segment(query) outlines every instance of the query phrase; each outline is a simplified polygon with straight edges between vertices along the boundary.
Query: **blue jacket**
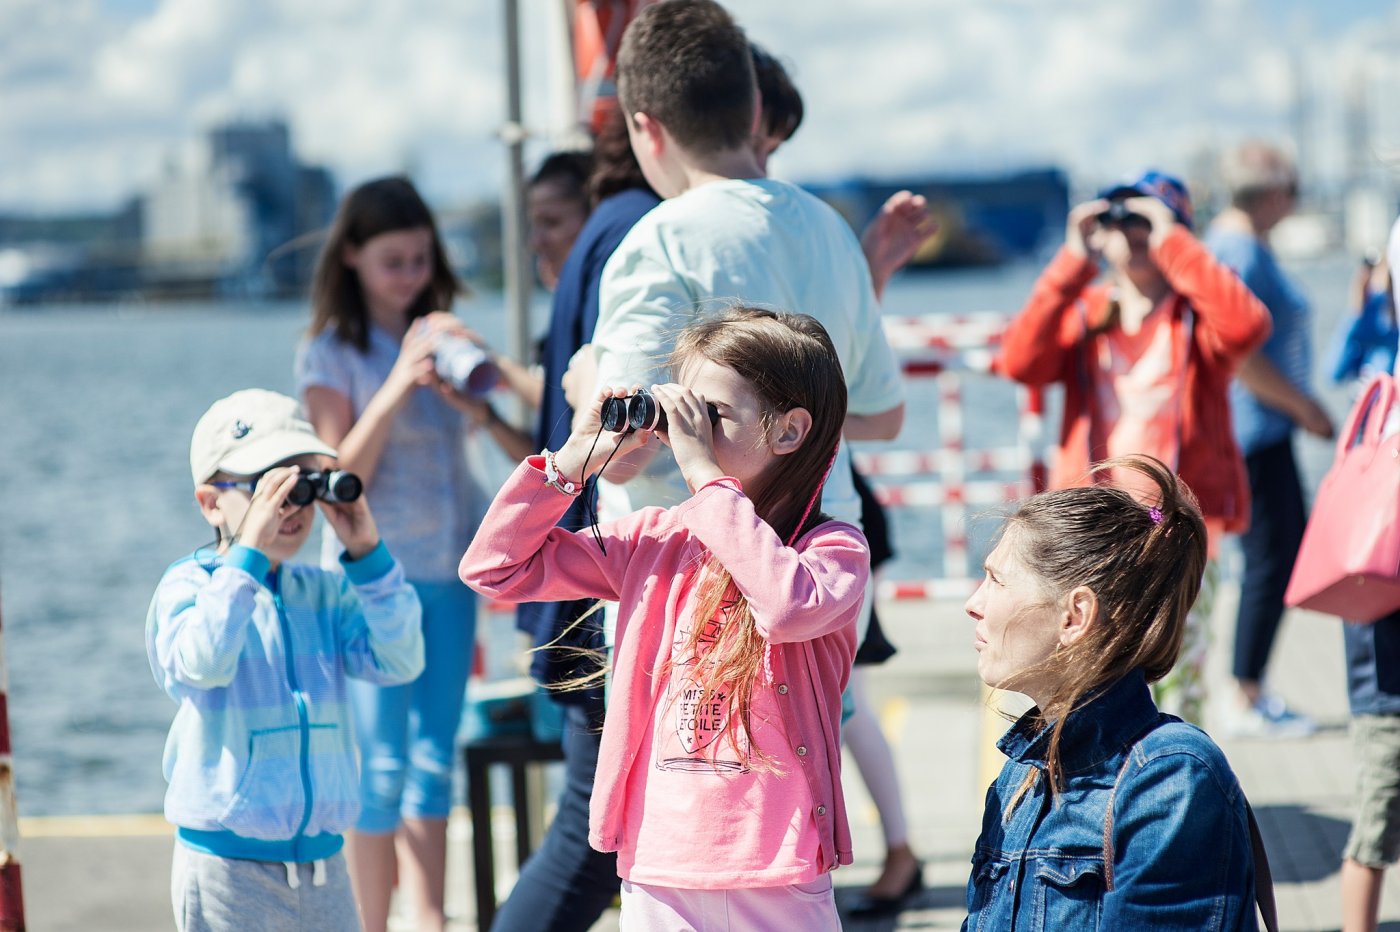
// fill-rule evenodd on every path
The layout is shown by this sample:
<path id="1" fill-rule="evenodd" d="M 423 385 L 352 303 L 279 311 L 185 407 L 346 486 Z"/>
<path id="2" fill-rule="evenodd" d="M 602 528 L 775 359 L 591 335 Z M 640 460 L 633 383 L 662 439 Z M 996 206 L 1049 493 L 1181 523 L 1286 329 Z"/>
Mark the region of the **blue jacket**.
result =
<path id="1" fill-rule="evenodd" d="M 543 342 L 544 388 L 537 421 L 536 442 L 540 447 L 557 451 L 570 436 L 573 416 L 562 387 L 562 379 L 576 350 L 591 341 L 599 313 L 600 282 L 604 266 L 633 225 L 660 201 L 650 189 L 636 188 L 620 191 L 600 201 L 583 226 L 562 268 L 552 301 L 551 320 Z M 570 602 L 525 603 L 517 607 L 517 625 L 532 637 L 535 648 L 551 647 L 533 652 L 530 673 L 537 681 L 550 686 L 589 674 L 595 665 L 583 651 L 599 652 L 605 648 L 600 615 L 568 627 L 594 605 L 593 599 Z M 578 498 L 559 523 L 571 531 L 588 527 L 594 490 Z M 602 706 L 602 687 L 581 690 L 551 691 L 550 696 L 559 703 Z"/>
<path id="2" fill-rule="evenodd" d="M 975 850 L 967 892 L 968 915 L 963 930 L 1192 930 L 1257 930 L 1253 860 L 1245 798 L 1222 753 L 1204 732 L 1156 709 L 1140 670 L 1107 687 L 1068 720 L 1060 743 L 1065 789 L 1052 800 L 1047 794 L 1044 770 L 1049 733 L 1024 716 L 998 743 L 1009 759 L 987 796 L 982 831 Z M 1007 815 L 1006 808 L 1031 770 L 1039 772 L 1036 782 Z"/>
<path id="3" fill-rule="evenodd" d="M 179 705 L 165 748 L 163 770 L 169 784 L 164 811 L 186 845 L 218 856 L 273 861 L 312 861 L 333 855 L 360 810 L 355 749 L 346 696 L 346 675 L 381 684 L 401 684 L 416 679 L 424 664 L 420 604 L 402 571 L 382 543 L 358 561 L 344 561 L 345 576 L 307 565 L 285 564 L 271 572 L 268 558 L 258 550 L 236 545 L 222 556 L 204 550 L 171 565 L 158 585 L 147 616 L 147 652 L 156 680 Z"/>

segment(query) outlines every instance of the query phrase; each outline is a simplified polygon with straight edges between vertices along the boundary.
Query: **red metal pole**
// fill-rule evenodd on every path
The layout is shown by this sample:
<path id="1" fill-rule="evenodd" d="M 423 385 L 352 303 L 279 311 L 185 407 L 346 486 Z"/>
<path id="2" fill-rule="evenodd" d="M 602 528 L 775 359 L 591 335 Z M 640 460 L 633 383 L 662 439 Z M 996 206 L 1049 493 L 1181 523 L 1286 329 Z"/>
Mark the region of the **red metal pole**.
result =
<path id="1" fill-rule="evenodd" d="M 19 835 L 8 717 L 8 682 L 3 649 L 3 613 L 0 611 L 0 932 L 24 932 L 25 928 L 20 865 L 16 851 Z"/>

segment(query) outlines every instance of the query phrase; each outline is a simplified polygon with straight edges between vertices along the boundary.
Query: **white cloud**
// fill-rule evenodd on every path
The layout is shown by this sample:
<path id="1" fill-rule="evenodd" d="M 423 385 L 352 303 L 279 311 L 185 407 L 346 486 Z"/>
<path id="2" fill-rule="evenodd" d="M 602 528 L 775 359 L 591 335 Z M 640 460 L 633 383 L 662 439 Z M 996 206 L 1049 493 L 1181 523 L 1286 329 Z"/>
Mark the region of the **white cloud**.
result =
<path id="1" fill-rule="evenodd" d="M 1330 7 L 1297 2 L 1283 15 L 1276 0 L 1182 0 L 1173 4 L 1086 0 L 1047 4 L 1021 0 L 868 0 L 808 0 L 798 8 L 766 0 L 733 0 L 731 7 L 749 33 L 789 63 L 809 105 L 806 124 L 774 164 L 784 177 L 813 178 L 995 168 L 1055 161 L 1091 183 L 1149 162 L 1181 169 L 1204 142 L 1223 143 L 1245 134 L 1286 135 L 1298 60 L 1315 100 L 1316 138 L 1309 141 L 1325 167 L 1337 168 L 1342 87 L 1364 62 L 1375 84 L 1376 139 L 1400 150 L 1400 116 L 1381 106 L 1379 89 L 1400 82 L 1400 10 L 1389 0 L 1349 3 L 1350 22 L 1338 24 Z M 0 208 L 62 209 L 113 205 L 155 179 L 167 154 L 227 116 L 286 116 L 301 158 L 331 166 L 347 185 L 377 172 L 414 167 L 435 203 L 491 195 L 499 186 L 504 158 L 493 139 L 503 111 L 500 3 L 486 0 L 407 0 L 395 5 L 339 0 L 159 0 L 145 15 L 124 19 L 92 1 L 11 0 L 0 5 L 0 165 Z M 548 95 L 561 70 L 546 17 L 560 0 L 522 0 L 528 120 L 558 128 L 560 108 Z"/>

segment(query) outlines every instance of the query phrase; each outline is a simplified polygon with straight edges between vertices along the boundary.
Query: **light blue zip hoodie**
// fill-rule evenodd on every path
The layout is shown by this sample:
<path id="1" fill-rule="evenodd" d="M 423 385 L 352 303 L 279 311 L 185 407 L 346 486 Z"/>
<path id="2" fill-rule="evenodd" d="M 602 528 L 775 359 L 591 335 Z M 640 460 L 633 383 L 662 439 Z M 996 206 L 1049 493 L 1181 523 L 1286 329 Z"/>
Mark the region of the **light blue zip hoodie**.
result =
<path id="1" fill-rule="evenodd" d="M 222 857 L 289 862 L 319 861 L 335 853 L 360 810 L 355 748 L 346 694 L 346 676 L 386 685 L 412 682 L 424 668 L 420 601 L 382 542 L 361 560 L 343 561 L 344 575 L 305 565 L 283 563 L 275 572 L 262 552 L 236 544 L 224 555 L 202 550 L 173 564 L 164 574 L 149 608 L 146 630 L 148 655 L 156 680 L 179 705 L 165 748 L 163 768 L 168 784 L 164 812 L 185 845 Z"/>

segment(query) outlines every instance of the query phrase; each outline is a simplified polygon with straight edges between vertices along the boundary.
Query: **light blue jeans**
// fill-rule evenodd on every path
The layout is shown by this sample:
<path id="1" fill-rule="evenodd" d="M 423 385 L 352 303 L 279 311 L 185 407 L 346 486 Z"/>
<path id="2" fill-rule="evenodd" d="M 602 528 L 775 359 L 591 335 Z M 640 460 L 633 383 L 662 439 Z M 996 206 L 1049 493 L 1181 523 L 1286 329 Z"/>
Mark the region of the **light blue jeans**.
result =
<path id="1" fill-rule="evenodd" d="M 360 778 L 362 811 L 356 827 L 361 832 L 383 834 L 395 831 L 402 818 L 445 819 L 450 811 L 453 768 L 456 760 L 455 745 L 475 643 L 476 595 L 460 582 L 411 582 L 421 601 L 426 663 L 423 673 L 412 683 L 387 688 L 351 679 L 349 695 L 355 719 L 360 752 Z"/>

